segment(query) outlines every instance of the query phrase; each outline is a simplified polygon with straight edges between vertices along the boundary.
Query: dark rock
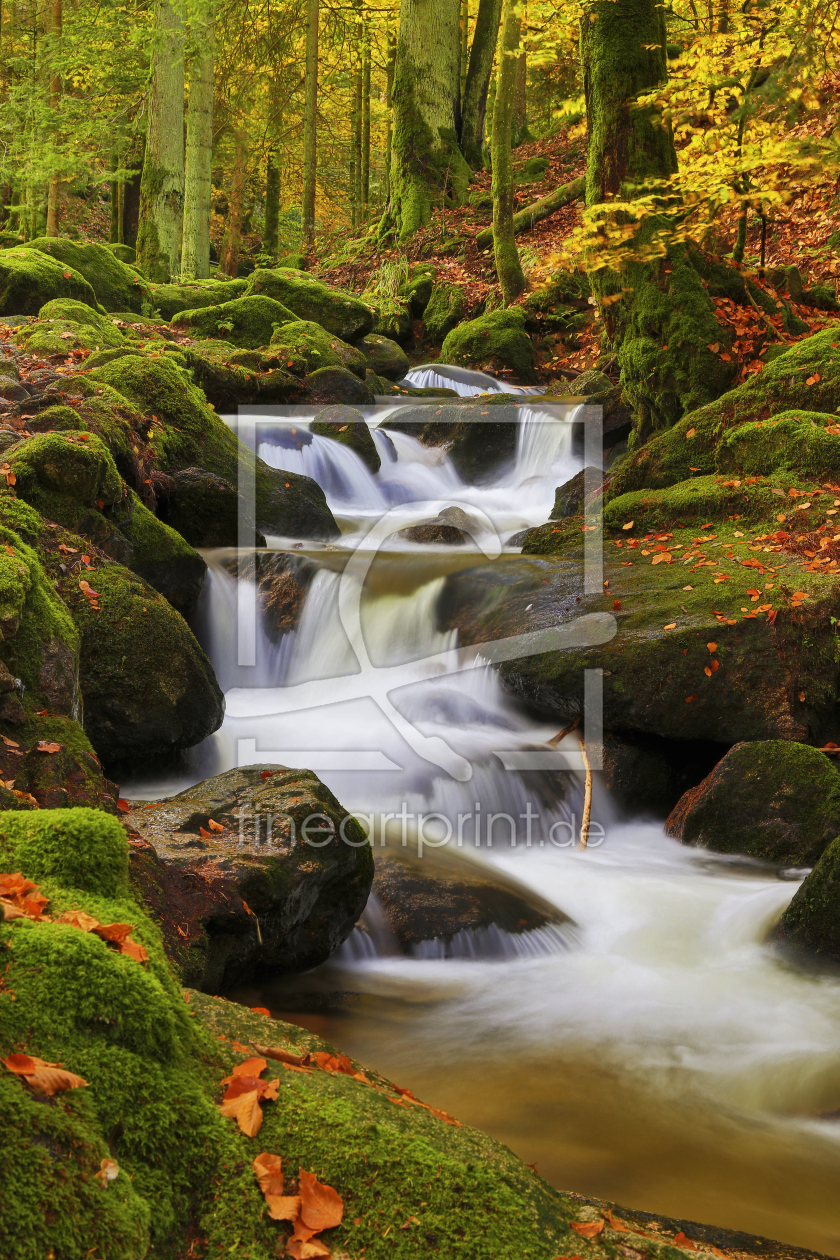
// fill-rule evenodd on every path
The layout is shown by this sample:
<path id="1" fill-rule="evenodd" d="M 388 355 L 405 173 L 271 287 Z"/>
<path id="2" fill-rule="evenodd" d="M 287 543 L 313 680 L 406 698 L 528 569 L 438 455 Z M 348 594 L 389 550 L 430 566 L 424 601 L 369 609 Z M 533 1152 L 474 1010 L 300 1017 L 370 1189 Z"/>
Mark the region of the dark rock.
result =
<path id="1" fill-rule="evenodd" d="M 581 470 L 562 486 L 556 489 L 554 506 L 550 514 L 550 520 L 558 520 L 577 515 L 583 512 L 585 500 L 603 487 L 605 480 L 603 472 L 597 468 L 589 466 Z"/>
<path id="2" fill-rule="evenodd" d="M 314 561 L 296 552 L 272 551 L 240 554 L 223 562 L 226 570 L 238 579 L 256 580 L 261 608 L 261 623 L 271 641 L 276 642 L 285 634 L 297 628 L 310 585 L 319 568 Z"/>
<path id="3" fill-rule="evenodd" d="M 362 828 L 312 772 L 275 766 L 250 766 L 217 776 L 149 809 L 138 806 L 127 818 L 137 837 L 130 856 L 133 881 L 146 905 L 161 926 L 169 956 L 178 964 L 184 982 L 207 991 L 217 991 L 264 971 L 292 973 L 310 969 L 326 959 L 348 936 L 367 902 L 373 877 L 373 858 Z M 203 841 L 205 848 L 195 849 L 195 841 Z M 210 829 L 211 820 L 224 830 Z"/>
<path id="4" fill-rule="evenodd" d="M 604 734 L 602 777 L 613 802 L 624 813 L 636 815 L 641 811 L 663 817 L 671 811 L 685 792 L 696 784 L 719 760 L 723 748 L 708 741 L 676 741 L 662 739 L 656 736 L 628 735 L 609 732 Z"/>
<path id="5" fill-rule="evenodd" d="M 262 494 L 257 503 L 257 528 L 264 534 L 328 541 L 339 536 L 341 532 L 328 506 L 324 492 L 312 478 L 263 466 L 265 480 Z"/>
<path id="6" fill-rule="evenodd" d="M 367 368 L 382 377 L 392 380 L 401 380 L 410 369 L 409 359 L 397 342 L 377 333 L 371 333 L 358 341 L 355 346 L 365 357 Z"/>
<path id="7" fill-rule="evenodd" d="M 814 868 L 797 891 L 775 930 L 775 938 L 796 952 L 811 955 L 835 963 L 840 963 L 840 835 L 825 848 Z"/>
<path id="8" fill-rule="evenodd" d="M 450 430 L 451 444 L 448 451 L 450 460 L 463 480 L 468 483 L 481 483 L 493 479 L 502 467 L 513 463 L 516 454 L 518 430 L 518 407 L 514 405 L 495 405 L 492 410 L 481 404 L 468 404 L 457 409 L 459 416 L 457 425 Z M 493 420 L 487 418 L 492 414 Z"/>
<path id="9" fill-rule="evenodd" d="M 365 383 L 346 369 L 339 367 L 325 367 L 311 373 L 304 379 L 305 396 L 308 402 L 316 405 L 321 404 L 344 403 L 357 406 L 373 406 L 375 401 L 373 394 Z"/>
<path id="10" fill-rule="evenodd" d="M 840 773 L 830 757 L 807 745 L 780 740 L 737 743 L 702 782 L 683 796 L 667 820 L 666 832 L 683 843 L 700 846 L 719 852 L 741 854 L 782 865 L 805 866 L 815 863 L 840 830 Z"/>
<path id="11" fill-rule="evenodd" d="M 354 451 L 374 474 L 378 471 L 381 465 L 380 456 L 369 428 L 362 414 L 351 407 L 338 405 L 326 408 L 318 412 L 310 424 L 310 433 L 336 441 Z"/>
<path id="12" fill-rule="evenodd" d="M 173 473 L 170 477 L 172 488 L 167 498 L 161 497 L 158 508 L 158 517 L 185 538 L 192 546 L 206 548 L 240 546 L 239 523 L 242 510 L 241 496 L 225 479 L 200 468 L 189 468 Z M 253 519 L 246 515 L 244 523 L 244 538 L 240 545 L 265 546 L 265 537 L 255 528 Z"/>
<path id="13" fill-rule="evenodd" d="M 410 527 L 399 532 L 398 536 L 414 543 L 429 544 L 458 545 L 470 543 L 477 527 L 476 522 L 458 507 L 449 507 L 442 510 L 435 519 Z"/>

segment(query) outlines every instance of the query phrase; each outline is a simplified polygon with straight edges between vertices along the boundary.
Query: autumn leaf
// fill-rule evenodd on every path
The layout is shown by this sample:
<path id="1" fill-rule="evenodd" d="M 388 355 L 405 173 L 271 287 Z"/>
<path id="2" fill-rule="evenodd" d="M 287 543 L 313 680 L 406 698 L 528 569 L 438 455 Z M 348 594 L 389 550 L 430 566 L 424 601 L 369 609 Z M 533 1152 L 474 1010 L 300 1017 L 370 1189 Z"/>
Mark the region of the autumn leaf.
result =
<path id="1" fill-rule="evenodd" d="M 570 1222 L 571 1228 L 583 1237 L 590 1239 L 603 1232 L 605 1221 L 602 1219 L 594 1222 Z"/>
<path id="2" fill-rule="evenodd" d="M 99 1171 L 95 1175 L 103 1189 L 106 1189 L 108 1182 L 116 1179 L 120 1171 L 118 1163 L 114 1160 L 109 1158 L 104 1158 L 101 1162 Z"/>
<path id="3" fill-rule="evenodd" d="M 116 945 L 121 947 L 132 930 L 133 925 L 121 923 L 114 923 L 107 925 L 100 924 L 91 929 L 95 935 L 107 943 Z"/>
<path id="4" fill-rule="evenodd" d="M 257 1087 L 230 1098 L 225 1098 L 219 1107 L 221 1115 L 225 1117 L 235 1119 L 243 1133 L 247 1136 L 252 1137 L 256 1136 L 262 1126 L 263 1114 L 259 1102 L 259 1092 Z"/>
<path id="5" fill-rule="evenodd" d="M 24 1054 L 12 1054 L 0 1060 L 9 1071 L 23 1078 L 32 1089 L 47 1096 L 53 1096 L 58 1092 L 87 1086 L 88 1082 L 79 1076 L 64 1069 L 61 1064 L 51 1064 L 37 1057 Z"/>
<path id="6" fill-rule="evenodd" d="M 684 1249 L 693 1251 L 698 1249 L 695 1243 L 688 1239 L 684 1232 L 682 1231 L 676 1234 L 673 1240 L 673 1244 Z"/>
<path id="7" fill-rule="evenodd" d="M 621 609 L 622 605 L 620 600 L 615 600 L 613 606 L 613 610 L 617 610 Z"/>
<path id="8" fill-rule="evenodd" d="M 676 622 L 671 622 L 673 623 L 669 623 L 662 628 L 665 630 L 671 630 L 676 628 L 677 624 Z"/>
<path id="9" fill-rule="evenodd" d="M 269 1009 L 264 1007 L 254 1007 L 250 1008 L 252 1012 L 271 1017 L 271 1013 Z"/>
<path id="10" fill-rule="evenodd" d="M 224 825 L 217 822 L 211 818 L 208 822 L 208 826 L 211 831 L 220 832 L 224 832 Z"/>
<path id="11" fill-rule="evenodd" d="M 693 694 L 685 698 L 685 703 L 687 704 L 691 703 L 696 702 L 699 698 L 697 694 Z"/>
<path id="12" fill-rule="evenodd" d="M 695 437 L 696 433 L 696 429 L 693 427 L 688 430 L 686 434 L 686 438 L 691 438 Z"/>
<path id="13" fill-rule="evenodd" d="M 120 797 L 117 801 L 117 809 L 121 812 L 126 813 L 130 812 L 130 806 L 127 801 Z"/>
<path id="14" fill-rule="evenodd" d="M 300 1212 L 301 1203 L 300 1196 L 287 1196 L 264 1193 L 269 1215 L 273 1220 L 281 1220 L 296 1221 Z"/>
<path id="15" fill-rule="evenodd" d="M 52 754 L 60 751 L 62 746 L 57 742 L 39 741 L 35 748 L 39 752 L 47 754 Z"/>
<path id="16" fill-rule="evenodd" d="M 632 528 L 634 524 L 634 520 L 632 520 L 622 525 L 622 530 L 628 530 Z"/>
<path id="17" fill-rule="evenodd" d="M 708 344 L 707 348 L 713 353 L 716 354 L 719 352 L 720 347 L 720 343 L 714 343 Z"/>
<path id="18" fill-rule="evenodd" d="M 71 910 L 62 913 L 55 921 L 58 924 L 71 926 L 81 930 L 86 933 L 90 933 L 92 929 L 99 926 L 98 920 L 82 911 L 76 910 Z"/>
<path id="19" fill-rule="evenodd" d="M 128 956 L 141 964 L 148 962 L 148 954 L 144 947 L 138 943 L 126 938 L 119 947 L 119 952 Z"/>
<path id="20" fill-rule="evenodd" d="M 261 1190 L 264 1195 L 282 1196 L 284 1188 L 284 1179 L 282 1171 L 282 1161 L 280 1157 L 267 1152 L 263 1152 L 253 1160 L 252 1168 L 257 1178 Z"/>
<path id="21" fill-rule="evenodd" d="M 305 1240 L 292 1236 L 287 1243 L 287 1254 L 297 1260 L 317 1260 L 321 1257 L 329 1257 L 331 1253 L 328 1247 L 316 1238 Z"/>
<path id="22" fill-rule="evenodd" d="M 212 833 L 200 825 L 199 829 L 201 837 L 205 839 L 213 839 Z"/>
<path id="23" fill-rule="evenodd" d="M 335 1189 L 318 1181 L 315 1175 L 301 1168 L 299 1174 L 299 1189 L 301 1201 L 301 1218 L 308 1227 L 318 1232 L 338 1226 L 342 1222 L 344 1207 L 343 1201 Z"/>

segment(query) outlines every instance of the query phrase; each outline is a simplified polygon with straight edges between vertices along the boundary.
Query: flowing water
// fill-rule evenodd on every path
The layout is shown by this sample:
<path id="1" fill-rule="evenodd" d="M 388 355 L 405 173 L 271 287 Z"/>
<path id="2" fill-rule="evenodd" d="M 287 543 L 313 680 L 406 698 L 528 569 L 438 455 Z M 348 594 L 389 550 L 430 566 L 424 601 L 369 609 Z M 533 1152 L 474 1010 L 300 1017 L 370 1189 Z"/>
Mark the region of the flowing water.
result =
<path id="1" fill-rule="evenodd" d="M 318 564 L 297 629 L 273 644 L 260 623 L 251 587 L 234 582 L 223 565 L 228 553 L 212 553 L 198 631 L 228 698 L 225 723 L 177 775 L 122 787 L 126 795 L 160 797 L 238 763 L 273 761 L 314 769 L 348 809 L 366 816 L 378 836 L 387 813 L 432 844 L 444 837 L 444 819 L 465 818 L 460 837 L 478 859 L 509 873 L 563 910 L 577 925 L 573 938 L 555 929 L 515 939 L 497 931 L 427 944 L 414 958 L 395 954 L 370 907 L 369 933 L 358 930 L 331 961 L 310 976 L 256 986 L 236 996 L 285 1014 L 313 1007 L 313 994 L 343 992 L 355 998 L 336 1011 L 298 1017 L 348 1052 L 414 1089 L 419 1096 L 500 1137 L 553 1184 L 669 1215 L 713 1222 L 840 1255 L 840 975 L 796 968 L 766 941 L 801 877 L 680 847 L 653 820 L 622 821 L 597 783 L 594 811 L 605 838 L 582 854 L 568 844 L 580 798 L 581 766 L 570 738 L 549 752 L 554 730 L 506 698 L 488 662 L 437 628 L 436 607 L 447 574 L 510 551 L 509 536 L 547 518 L 555 488 L 581 465 L 572 453 L 571 428 L 542 412 L 537 400 L 522 409 L 516 460 L 487 487 L 464 487 L 445 455 L 387 429 L 388 407 L 370 418 L 383 466 L 374 476 L 353 452 L 319 436 L 299 448 L 288 441 L 289 421 L 261 418 L 258 453 L 275 467 L 314 476 L 344 531 L 336 545 L 295 548 Z M 472 540 L 461 547 L 411 545 L 397 532 L 454 504 L 470 515 Z M 458 373 L 460 389 L 487 389 L 485 378 Z M 489 826 L 492 812 L 510 816 L 515 834 Z"/>

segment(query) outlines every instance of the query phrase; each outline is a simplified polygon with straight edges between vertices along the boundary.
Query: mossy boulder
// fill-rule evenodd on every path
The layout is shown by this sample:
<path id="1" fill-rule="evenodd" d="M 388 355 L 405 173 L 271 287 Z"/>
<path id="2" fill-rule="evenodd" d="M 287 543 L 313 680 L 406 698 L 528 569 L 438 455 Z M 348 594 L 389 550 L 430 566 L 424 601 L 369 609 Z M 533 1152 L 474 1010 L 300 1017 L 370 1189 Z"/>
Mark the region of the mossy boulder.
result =
<path id="1" fill-rule="evenodd" d="M 824 849 L 814 868 L 797 891 L 775 930 L 775 938 L 795 952 L 810 955 L 832 963 L 840 963 L 840 835 Z"/>
<path id="2" fill-rule="evenodd" d="M 495 311 L 458 325 L 447 334 L 441 350 L 441 359 L 446 362 L 471 368 L 512 373 L 520 383 L 529 384 L 535 381 L 533 344 L 525 328 L 525 315 L 519 307 Z"/>
<path id="3" fill-rule="evenodd" d="M 429 344 L 442 344 L 447 334 L 468 315 L 469 305 L 463 286 L 449 281 L 437 280 L 433 285 L 431 293 L 423 312 L 424 340 Z"/>
<path id="4" fill-rule="evenodd" d="M 743 424 L 726 432 L 716 449 L 716 466 L 722 472 L 734 472 L 749 476 L 763 476 L 777 471 L 793 473 L 801 478 L 821 480 L 836 478 L 840 473 L 840 419 L 819 412 L 781 412 L 768 420 Z"/>
<path id="5" fill-rule="evenodd" d="M 169 321 L 179 312 L 224 304 L 230 301 L 243 296 L 247 287 L 247 280 L 232 279 L 226 281 L 208 280 L 177 284 L 149 284 L 148 305 L 158 312 L 164 320 Z"/>
<path id="6" fill-rule="evenodd" d="M 790 417 L 821 414 L 836 416 L 840 410 L 840 349 L 836 348 L 837 336 L 830 328 L 794 345 L 771 362 L 759 373 L 716 400 L 688 414 L 666 432 L 658 433 L 623 461 L 610 483 L 608 497 L 616 497 L 630 490 L 661 487 L 690 479 L 698 468 L 703 473 L 710 473 L 716 466 L 717 450 L 728 431 L 746 423 L 765 422 L 781 412 Z"/>
<path id="7" fill-rule="evenodd" d="M 84 702 L 84 728 L 99 756 L 108 764 L 139 764 L 199 743 L 221 725 L 225 702 L 210 664 L 183 618 L 167 601 L 137 575 L 117 564 L 107 564 L 88 574 L 89 585 L 97 593 L 99 609 L 79 588 L 77 578 L 69 577 L 60 584 L 60 592 L 71 611 L 81 638 L 80 680 Z"/>
<path id="8" fill-rule="evenodd" d="M 373 857 L 362 828 L 312 772 L 256 764 L 218 775 L 153 808 L 139 806 L 126 819 L 153 849 L 153 854 L 139 849 L 132 858 L 133 880 L 164 929 L 166 946 L 188 983 L 212 992 L 226 989 L 264 969 L 276 974 L 300 972 L 322 963 L 349 935 L 366 904 L 373 879 Z M 224 828 L 207 840 L 210 820 Z M 262 925 L 258 934 L 253 929 L 254 914 Z M 220 933 L 217 925 L 223 916 L 226 928 Z M 177 921 L 186 937 L 174 928 Z"/>
<path id="9" fill-rule="evenodd" d="M 106 247 L 121 262 L 128 265 L 133 265 L 136 261 L 136 248 L 125 244 L 112 242 L 105 245 Z"/>
<path id="10" fill-rule="evenodd" d="M 15 344 L 28 353 L 44 356 L 65 355 L 76 349 L 96 351 L 127 346 L 125 339 L 114 325 L 97 328 L 88 322 L 72 322 L 68 320 L 39 318 L 36 322 L 30 323 L 17 330 L 14 336 Z"/>
<path id="11" fill-rule="evenodd" d="M 69 321 L 73 323 L 87 325 L 103 333 L 116 331 L 114 319 L 111 315 L 103 315 L 92 307 L 83 302 L 64 299 L 54 299 L 42 306 L 38 313 L 38 319 L 43 320 L 56 320 Z"/>
<path id="12" fill-rule="evenodd" d="M 369 428 L 362 414 L 349 406 L 338 405 L 325 408 L 317 413 L 309 426 L 311 433 L 336 441 L 354 451 L 374 474 L 378 471 L 381 465 L 381 459 Z"/>
<path id="13" fill-rule="evenodd" d="M 85 278 L 93 289 L 97 301 L 108 311 L 140 311 L 147 288 L 146 283 L 135 269 L 120 261 L 107 246 L 91 241 L 80 242 L 64 238 L 40 237 L 28 242 L 24 248 L 38 251 L 51 257 L 66 268 L 71 268 Z"/>
<path id="14" fill-rule="evenodd" d="M 402 380 L 410 369 L 409 359 L 398 343 L 390 338 L 377 333 L 371 333 L 358 341 L 356 348 L 364 357 L 366 367 L 377 375 L 390 380 Z"/>
<path id="15" fill-rule="evenodd" d="M 184 349 L 184 358 L 195 382 L 215 409 L 222 413 L 235 412 L 239 406 L 264 404 L 284 405 L 295 401 L 300 388 L 300 380 L 307 372 L 307 361 L 298 351 L 280 346 L 274 349 L 242 350 L 224 341 L 210 339 L 196 342 Z"/>
<path id="16" fill-rule="evenodd" d="M 160 518 L 193 546 L 208 548 L 244 546 L 265 546 L 265 539 L 255 528 L 253 521 L 235 488 L 223 478 L 200 468 L 188 468 L 171 474 L 172 488 L 167 497 L 161 499 L 158 510 Z M 240 519 L 244 524 L 245 539 L 240 541 Z"/>
<path id="17" fill-rule="evenodd" d="M 411 315 L 415 318 L 422 318 L 431 297 L 437 272 L 435 267 L 429 264 L 415 264 L 411 269 L 408 279 L 399 286 L 398 296 L 408 302 Z"/>
<path id="18" fill-rule="evenodd" d="M 95 308 L 97 300 L 95 292 L 83 274 L 43 253 L 22 247 L 0 251 L 0 316 L 36 315 L 46 303 L 56 298 L 68 298 Z"/>
<path id="19" fill-rule="evenodd" d="M 355 296 L 317 281 L 306 273 L 290 269 L 268 269 L 258 268 L 248 277 L 246 295 L 261 295 L 273 299 L 294 313 L 298 319 L 318 324 L 328 332 L 351 343 L 372 330 L 374 316 L 371 307 Z"/>
<path id="20" fill-rule="evenodd" d="M 91 509 L 113 507 L 122 501 L 126 490 L 108 449 L 100 439 L 87 433 L 66 431 L 59 433 L 42 433 L 23 439 L 7 450 L 6 457 L 16 477 L 15 489 L 18 496 L 33 507 L 42 515 L 74 530 L 81 516 Z"/>
<path id="21" fill-rule="evenodd" d="M 367 295 L 375 312 L 370 334 L 386 337 L 396 342 L 401 346 L 411 346 L 414 338 L 411 309 L 408 301 L 401 297 L 390 297 L 378 295 Z"/>
<path id="22" fill-rule="evenodd" d="M 550 514 L 550 520 L 555 521 L 579 515 L 583 512 L 586 500 L 601 489 L 604 482 L 604 473 L 598 468 L 587 465 L 561 486 L 556 488 L 554 505 Z"/>
<path id="23" fill-rule="evenodd" d="M 292 311 L 271 298 L 264 296 L 246 295 L 218 305 L 178 312 L 171 321 L 173 328 L 199 338 L 218 338 L 240 348 L 255 349 L 269 344 L 276 329 L 285 324 L 296 321 L 296 316 Z"/>
<path id="24" fill-rule="evenodd" d="M 183 617 L 191 617 L 196 609 L 206 576 L 207 568 L 205 561 L 176 527 L 152 513 L 134 492 L 129 492 L 118 508 L 107 514 L 92 513 L 80 522 L 81 531 L 107 554 L 140 576 L 158 591 Z"/>
<path id="25" fill-rule="evenodd" d="M 840 830 L 840 772 L 830 757 L 810 746 L 790 741 L 772 740 L 736 744 L 699 785 L 686 792 L 667 819 L 666 832 L 683 843 L 724 853 L 741 854 L 785 866 L 813 866 Z"/>
<path id="26" fill-rule="evenodd" d="M 319 324 L 304 320 L 294 320 L 284 324 L 270 338 L 271 347 L 282 358 L 286 350 L 293 357 L 301 356 L 305 361 L 309 372 L 326 367 L 342 367 L 364 380 L 367 364 L 364 356 L 358 349 L 325 331 Z"/>
<path id="27" fill-rule="evenodd" d="M 0 794 L 0 809 L 22 811 L 88 807 L 116 815 L 119 788 L 104 777 L 100 763 L 78 722 L 67 717 L 28 715 L 23 723 L 6 723 L 3 728 L 7 740 L 0 746 L 0 772 L 4 786 Z M 47 755 L 40 750 L 43 743 L 59 746 Z"/>
<path id="28" fill-rule="evenodd" d="M 374 395 L 364 380 L 360 379 L 344 367 L 337 366 L 320 368 L 310 373 L 303 382 L 306 401 L 316 405 L 341 403 L 353 406 L 372 406 L 375 401 Z"/>

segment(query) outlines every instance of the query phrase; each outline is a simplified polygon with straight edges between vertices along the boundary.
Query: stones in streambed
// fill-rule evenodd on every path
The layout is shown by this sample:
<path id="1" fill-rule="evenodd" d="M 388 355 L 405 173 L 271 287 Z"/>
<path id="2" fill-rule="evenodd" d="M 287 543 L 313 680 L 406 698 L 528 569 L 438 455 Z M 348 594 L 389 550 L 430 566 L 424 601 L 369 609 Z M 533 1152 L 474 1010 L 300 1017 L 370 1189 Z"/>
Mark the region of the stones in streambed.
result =
<path id="1" fill-rule="evenodd" d="M 463 932 L 465 942 L 472 936 L 477 942 L 491 930 L 519 937 L 542 928 L 560 928 L 555 941 L 571 944 L 575 924 L 566 914 L 516 880 L 451 845 L 423 848 L 421 856 L 415 843 L 403 844 L 389 835 L 384 846 L 378 842 L 373 849 L 375 868 L 373 891 L 389 937 L 403 953 L 422 953 L 425 947 L 437 941 L 445 950 Z"/>
<path id="2" fill-rule="evenodd" d="M 364 357 L 366 368 L 381 377 L 394 381 L 402 380 L 411 367 L 408 357 L 397 342 L 386 336 L 376 333 L 370 333 L 356 342 L 356 348 Z"/>
<path id="3" fill-rule="evenodd" d="M 82 274 L 52 257 L 39 251 L 21 246 L 0 251 L 0 316 L 19 316 L 36 315 L 45 304 L 55 298 L 68 298 L 95 307 L 97 300 L 94 290 Z"/>
<path id="4" fill-rule="evenodd" d="M 283 635 L 297 628 L 309 588 L 320 567 L 313 561 L 300 553 L 273 550 L 265 552 L 239 553 L 222 561 L 223 566 L 234 578 L 255 582 L 259 599 L 261 624 L 271 642 L 278 642 Z"/>
<path id="5" fill-rule="evenodd" d="M 683 795 L 666 822 L 666 832 L 683 843 L 707 848 L 717 852 L 741 854 L 784 866 L 812 866 L 840 832 L 840 772 L 831 757 L 814 748 L 794 741 L 770 740 L 736 743 L 700 784 Z"/>
<path id="6" fill-rule="evenodd" d="M 536 381 L 533 344 L 525 328 L 525 315 L 519 306 L 494 311 L 457 325 L 445 337 L 441 350 L 441 361 L 469 368 L 495 372 L 510 372 L 521 384 L 531 384 Z"/>
<path id="7" fill-rule="evenodd" d="M 433 519 L 401 530 L 397 536 L 413 543 L 443 545 L 460 545 L 470 543 L 475 535 L 483 530 L 477 521 L 457 506 L 451 506 L 444 509 Z"/>
<path id="8" fill-rule="evenodd" d="M 221 477 L 202 468 L 187 468 L 170 474 L 169 480 L 171 488 L 158 502 L 158 518 L 194 547 L 209 548 L 247 545 L 265 546 L 265 538 L 255 527 L 253 520 L 235 487 Z"/>
<path id="9" fill-rule="evenodd" d="M 94 291 L 96 301 L 107 311 L 140 311 L 149 286 L 135 268 L 120 261 L 107 246 L 91 241 L 76 241 L 59 237 L 40 237 L 27 242 L 23 249 L 34 251 L 52 258 L 66 270 L 71 269 L 84 277 Z"/>
<path id="10" fill-rule="evenodd" d="M 283 268 L 268 269 L 256 268 L 248 279 L 245 296 L 261 295 L 271 299 L 292 311 L 297 319 L 314 323 L 346 342 L 353 342 L 371 332 L 374 316 L 372 308 L 356 296 L 331 287 L 302 272 Z"/>
<path id="11" fill-rule="evenodd" d="M 132 878 L 161 925 L 168 954 L 177 963 L 186 982 L 208 991 L 218 991 L 261 972 L 292 973 L 307 970 L 325 960 L 348 936 L 366 904 L 373 878 L 373 857 L 363 829 L 312 772 L 273 765 L 259 765 L 228 771 L 155 806 L 133 808 L 126 820 L 147 845 L 132 850 Z"/>
<path id="12" fill-rule="evenodd" d="M 279 356 L 288 355 L 303 358 L 308 372 L 319 368 L 336 367 L 345 368 L 364 381 L 367 364 L 365 357 L 358 349 L 325 330 L 319 325 L 310 321 L 295 319 L 282 325 L 270 338 L 271 346 Z"/>
<path id="13" fill-rule="evenodd" d="M 339 405 L 325 408 L 317 412 L 309 426 L 310 432 L 315 435 L 334 440 L 354 451 L 362 460 L 374 475 L 381 467 L 381 459 L 370 430 L 362 414 L 352 407 Z"/>
<path id="14" fill-rule="evenodd" d="M 472 399 L 440 401 L 437 405 L 424 403 L 400 409 L 396 415 L 387 417 L 382 429 L 408 433 L 426 446 L 443 446 L 460 477 L 467 483 L 483 483 L 497 476 L 501 468 L 515 460 L 517 445 L 520 401 L 513 395 L 496 394 L 477 401 Z"/>
<path id="15" fill-rule="evenodd" d="M 267 296 L 246 295 L 218 305 L 178 312 L 170 321 L 173 329 L 199 338 L 220 339 L 240 348 L 257 349 L 269 345 L 275 329 L 284 324 L 297 321 L 297 315 L 280 303 Z"/>
<path id="16" fill-rule="evenodd" d="M 176 284 L 149 284 L 149 303 L 159 314 L 163 320 L 168 321 L 180 312 L 218 306 L 243 296 L 247 287 L 247 280 L 232 279 L 227 281 L 207 280 Z"/>
<path id="17" fill-rule="evenodd" d="M 795 953 L 809 956 L 833 963 L 840 963 L 840 834 L 823 851 L 813 870 L 809 873 L 785 911 L 774 932 L 774 938 Z"/>

